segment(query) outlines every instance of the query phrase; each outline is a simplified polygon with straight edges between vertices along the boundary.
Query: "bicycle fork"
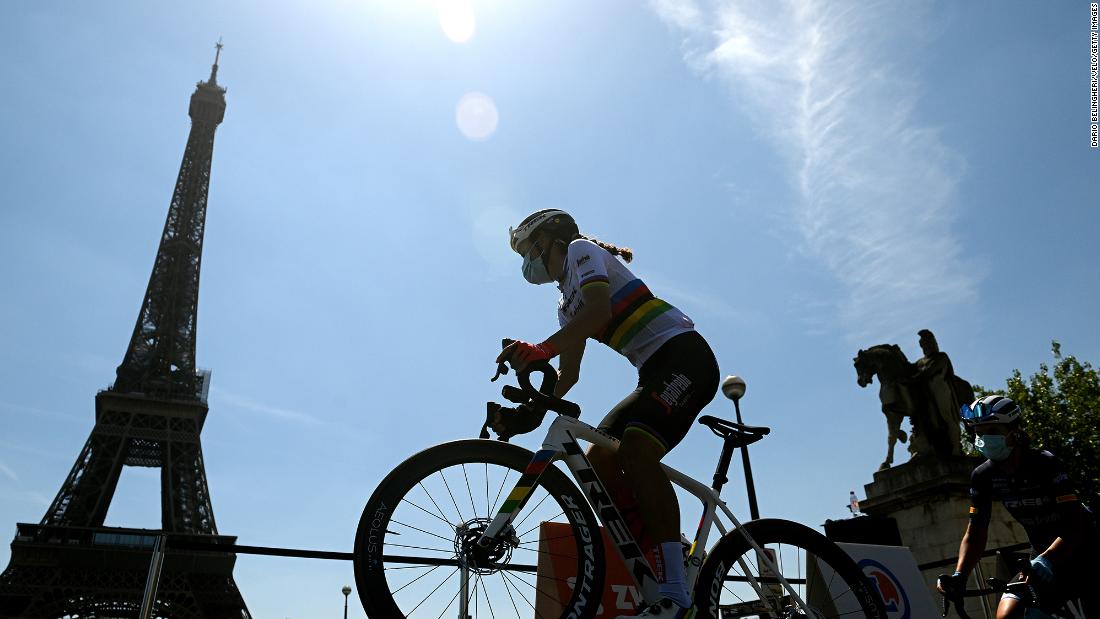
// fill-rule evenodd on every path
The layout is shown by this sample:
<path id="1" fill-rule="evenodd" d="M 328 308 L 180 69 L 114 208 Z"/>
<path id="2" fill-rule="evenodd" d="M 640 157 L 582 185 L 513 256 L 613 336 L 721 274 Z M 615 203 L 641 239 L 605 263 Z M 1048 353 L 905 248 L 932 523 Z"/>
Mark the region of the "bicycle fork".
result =
<path id="1" fill-rule="evenodd" d="M 502 543 L 500 538 L 506 536 L 514 538 L 514 532 L 506 533 L 516 515 L 526 504 L 543 473 L 557 455 L 557 449 L 540 449 L 534 456 L 496 514 L 476 542 L 479 547 L 486 548 L 496 543 L 518 544 L 518 539 L 504 539 Z M 460 576 L 462 584 L 462 599 L 459 606 L 459 619 L 468 619 L 469 581 L 469 569 L 464 559 L 460 556 Z"/>
<path id="2" fill-rule="evenodd" d="M 572 433 L 565 426 L 560 416 L 551 427 L 544 448 L 538 451 L 500 509 L 478 541 L 478 545 L 487 546 L 496 542 L 526 503 L 543 472 L 558 455 L 564 454 L 563 460 L 581 486 L 582 491 L 613 542 L 628 571 L 639 586 L 643 599 L 651 603 L 659 598 L 657 580 L 644 554 L 632 536 L 628 526 L 595 473 Z M 597 527 L 589 528 L 585 522 L 580 533 L 583 542 L 587 544 L 603 543 Z M 563 496 L 563 504 L 568 508 L 571 500 Z"/>

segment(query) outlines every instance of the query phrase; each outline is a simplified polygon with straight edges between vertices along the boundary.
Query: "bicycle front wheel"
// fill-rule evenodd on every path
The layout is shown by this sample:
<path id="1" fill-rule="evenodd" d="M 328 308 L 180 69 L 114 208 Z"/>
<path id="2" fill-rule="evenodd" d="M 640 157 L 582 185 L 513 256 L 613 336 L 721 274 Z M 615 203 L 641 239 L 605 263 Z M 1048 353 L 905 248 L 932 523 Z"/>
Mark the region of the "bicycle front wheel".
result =
<path id="1" fill-rule="evenodd" d="M 727 619 L 738 618 L 783 619 L 801 618 L 816 619 L 848 618 L 887 619 L 880 596 L 852 559 L 841 549 L 822 535 L 809 528 L 794 522 L 775 519 L 762 519 L 750 522 L 724 536 L 710 553 L 700 571 L 694 595 L 700 618 Z M 801 606 L 780 583 L 780 574 L 806 606 Z M 771 560 L 765 560 L 751 545 L 746 536 L 751 537 Z"/>
<path id="2" fill-rule="evenodd" d="M 516 484 L 532 462 L 533 453 L 518 446 L 491 440 L 463 440 L 432 447 L 406 460 L 382 481 L 365 507 L 356 536 L 354 564 L 356 580 L 366 614 L 373 619 L 411 617 L 488 619 L 593 617 L 600 602 L 604 576 L 603 546 L 598 524 L 583 494 L 556 466 L 547 466 L 510 526 L 489 548 L 477 545 L 480 537 L 506 500 L 525 494 Z"/>

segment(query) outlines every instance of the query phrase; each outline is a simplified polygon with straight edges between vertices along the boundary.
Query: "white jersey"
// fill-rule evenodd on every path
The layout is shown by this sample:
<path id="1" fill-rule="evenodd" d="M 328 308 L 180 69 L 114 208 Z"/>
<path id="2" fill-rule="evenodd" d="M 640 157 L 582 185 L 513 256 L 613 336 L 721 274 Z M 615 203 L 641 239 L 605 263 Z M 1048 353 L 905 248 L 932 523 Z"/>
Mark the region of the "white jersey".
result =
<path id="1" fill-rule="evenodd" d="M 694 323 L 681 311 L 653 295 L 645 284 L 633 275 L 627 267 L 608 251 L 586 239 L 576 239 L 568 245 L 564 280 L 559 286 L 562 296 L 559 302 L 558 316 L 560 325 L 567 325 L 583 306 L 581 291 L 590 286 L 608 286 L 610 290 L 612 316 L 606 326 L 593 337 L 627 357 L 634 366 L 640 368 L 657 349 L 674 336 L 694 330 Z"/>

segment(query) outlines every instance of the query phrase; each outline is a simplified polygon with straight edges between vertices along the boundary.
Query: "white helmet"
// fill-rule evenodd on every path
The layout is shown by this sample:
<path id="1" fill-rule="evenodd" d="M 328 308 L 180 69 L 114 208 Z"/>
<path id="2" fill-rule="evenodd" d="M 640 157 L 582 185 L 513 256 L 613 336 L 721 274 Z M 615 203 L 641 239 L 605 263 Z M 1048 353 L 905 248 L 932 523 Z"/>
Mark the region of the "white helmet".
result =
<path id="1" fill-rule="evenodd" d="M 528 239 L 540 227 L 546 226 L 548 231 L 556 234 L 560 234 L 563 238 L 577 233 L 576 223 L 570 215 L 564 211 L 556 209 L 544 209 L 531 214 L 522 221 L 517 228 L 509 227 L 510 247 L 518 253 L 518 245 Z"/>
<path id="2" fill-rule="evenodd" d="M 990 395 L 977 399 L 969 405 L 965 405 L 961 408 L 960 413 L 962 420 L 969 426 L 989 424 L 1012 424 L 1018 422 L 1021 416 L 1021 409 L 1014 401 L 1007 397 L 1000 395 Z"/>

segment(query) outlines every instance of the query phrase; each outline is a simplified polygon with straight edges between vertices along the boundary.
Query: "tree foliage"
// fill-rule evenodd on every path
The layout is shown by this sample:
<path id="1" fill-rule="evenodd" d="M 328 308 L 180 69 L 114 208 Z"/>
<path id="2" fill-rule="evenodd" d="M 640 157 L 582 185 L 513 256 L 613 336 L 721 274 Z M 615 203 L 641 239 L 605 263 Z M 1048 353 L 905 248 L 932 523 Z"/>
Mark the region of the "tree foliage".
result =
<path id="1" fill-rule="evenodd" d="M 1082 362 L 1073 356 L 1063 356 L 1059 342 L 1054 341 L 1051 346 L 1054 359 L 1053 370 L 1045 363 L 1041 363 L 1038 371 L 1026 379 L 1018 369 L 1007 379 L 1005 391 L 987 389 L 974 384 L 975 393 L 980 397 L 995 393 L 1005 394 L 1019 404 L 1023 412 L 1023 423 L 1034 447 L 1048 450 L 1055 454 L 1066 466 L 1082 501 L 1096 512 L 1100 507 L 1100 372 L 1087 362 Z"/>

